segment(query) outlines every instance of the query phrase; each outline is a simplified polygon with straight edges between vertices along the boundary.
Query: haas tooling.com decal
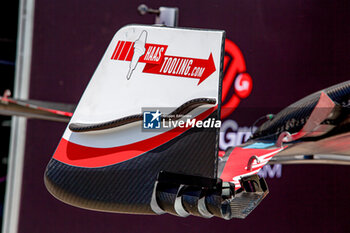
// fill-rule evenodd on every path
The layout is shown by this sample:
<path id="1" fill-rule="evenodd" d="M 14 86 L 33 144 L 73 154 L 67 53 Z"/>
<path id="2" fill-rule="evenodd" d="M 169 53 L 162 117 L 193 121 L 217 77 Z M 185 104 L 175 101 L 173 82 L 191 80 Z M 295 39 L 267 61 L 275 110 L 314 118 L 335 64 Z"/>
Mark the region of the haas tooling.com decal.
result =
<path id="1" fill-rule="evenodd" d="M 111 58 L 113 60 L 126 61 L 130 62 L 129 70 L 126 78 L 130 79 L 138 63 L 146 63 L 146 64 L 142 72 L 145 73 L 161 75 L 174 76 L 178 77 L 198 79 L 198 86 L 211 75 L 216 69 L 212 54 L 213 53 L 208 54 L 208 58 L 206 59 L 176 56 L 166 54 L 168 45 L 146 43 L 148 34 L 144 29 L 141 33 L 136 41 L 118 41 L 118 42 Z"/>

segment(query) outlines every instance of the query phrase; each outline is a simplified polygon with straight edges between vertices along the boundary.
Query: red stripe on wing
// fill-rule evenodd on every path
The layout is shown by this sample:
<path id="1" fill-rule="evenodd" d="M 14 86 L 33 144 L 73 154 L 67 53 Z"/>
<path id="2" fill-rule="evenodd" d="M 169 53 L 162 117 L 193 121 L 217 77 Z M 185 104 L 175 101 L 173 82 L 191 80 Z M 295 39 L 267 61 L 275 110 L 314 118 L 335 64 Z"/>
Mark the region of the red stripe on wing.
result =
<path id="1" fill-rule="evenodd" d="M 63 138 L 61 140 L 53 156 L 53 158 L 61 162 L 71 165 L 81 167 L 87 167 L 91 168 L 111 165 L 123 162 L 129 160 L 158 147 L 173 139 L 191 128 L 187 127 L 179 128 L 179 127 L 161 134 L 154 137 L 119 147 L 105 148 L 99 148 L 83 146 L 69 141 Z M 196 117 L 196 120 L 203 120 L 209 116 L 213 112 L 217 109 L 217 106 L 209 109 Z"/>

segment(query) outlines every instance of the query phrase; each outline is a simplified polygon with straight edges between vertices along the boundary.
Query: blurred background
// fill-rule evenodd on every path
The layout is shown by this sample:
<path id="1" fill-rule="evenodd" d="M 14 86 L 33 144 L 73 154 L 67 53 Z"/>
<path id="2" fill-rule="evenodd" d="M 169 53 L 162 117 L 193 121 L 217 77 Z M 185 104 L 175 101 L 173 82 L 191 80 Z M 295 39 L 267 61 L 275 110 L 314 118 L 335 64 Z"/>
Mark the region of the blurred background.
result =
<path id="1" fill-rule="evenodd" d="M 8 1 L 0 3 L 0 78 L 0 95 L 2 95 L 6 89 L 13 90 L 14 84 L 15 71 L 16 49 L 18 25 L 18 21 L 19 1 L 16 0 L 12 1 Z M 11 126 L 11 116 L 0 116 L 0 126 L 1 130 L 0 137 L 1 142 L 0 151 L 0 206 L 1 226 L 2 226 L 4 202 L 4 198 L 6 183 L 7 168 L 9 151 L 9 146 Z"/>
<path id="2" fill-rule="evenodd" d="M 77 104 L 79 99 L 113 36 L 119 28 L 127 24 L 154 24 L 154 15 L 140 15 L 136 9 L 143 3 L 153 8 L 166 6 L 179 8 L 179 27 L 222 29 L 226 31 L 224 85 L 229 86 L 229 91 L 222 102 L 228 110 L 224 116 L 220 139 L 220 150 L 241 143 L 250 136 L 252 123 L 263 114 L 276 113 L 284 107 L 311 93 L 335 84 L 349 80 L 350 70 L 350 21 L 349 17 L 350 5 L 349 1 L 256 1 L 208 1 L 162 1 L 158 0 L 140 1 L 118 1 L 114 0 L 96 1 L 63 0 L 59 1 L 25 0 L 1 2 L 0 10 L 0 55 L 1 93 L 6 89 L 14 90 L 15 78 L 19 80 L 14 94 L 20 97 L 26 96 L 31 99 Z M 47 192 L 43 182 L 43 176 L 46 165 L 51 157 L 67 124 L 38 120 L 28 120 L 21 136 L 21 141 L 12 135 L 12 146 L 18 148 L 11 166 L 16 170 L 16 183 L 7 186 L 17 185 L 8 196 L 11 203 L 3 232 L 55 232 L 89 233 L 94 232 L 243 232 L 348 232 L 350 225 L 348 210 L 350 206 L 349 192 L 350 184 L 346 181 L 350 174 L 350 167 L 333 165 L 267 165 L 260 174 L 266 177 L 271 192 L 260 205 L 244 220 L 235 219 L 228 221 L 216 218 L 204 219 L 194 217 L 182 218 L 169 215 L 157 216 L 130 215 L 94 212 L 69 206 L 57 200 Z M 0 185 L 1 209 L 2 214 L 6 181 L 11 129 L 11 117 L 0 117 L 1 137 Z M 235 89 L 234 80 L 241 74 L 250 79 L 250 89 L 242 93 Z"/>

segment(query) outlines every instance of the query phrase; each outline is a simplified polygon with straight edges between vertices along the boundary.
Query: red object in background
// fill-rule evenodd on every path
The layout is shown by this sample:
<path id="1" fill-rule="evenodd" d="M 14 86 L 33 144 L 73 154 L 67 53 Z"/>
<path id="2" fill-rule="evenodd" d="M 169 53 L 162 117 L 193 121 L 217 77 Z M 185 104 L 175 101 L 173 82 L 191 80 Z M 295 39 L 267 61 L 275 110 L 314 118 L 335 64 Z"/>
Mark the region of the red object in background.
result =
<path id="1" fill-rule="evenodd" d="M 246 67 L 243 55 L 240 49 L 231 40 L 227 39 L 225 41 L 224 73 L 222 88 L 222 101 L 221 118 L 223 119 L 229 116 L 237 107 L 242 99 L 246 98 L 251 94 L 253 84 L 252 79 L 248 73 L 246 73 Z M 231 95 L 232 96 L 228 95 L 231 88 L 233 88 L 235 92 Z"/>

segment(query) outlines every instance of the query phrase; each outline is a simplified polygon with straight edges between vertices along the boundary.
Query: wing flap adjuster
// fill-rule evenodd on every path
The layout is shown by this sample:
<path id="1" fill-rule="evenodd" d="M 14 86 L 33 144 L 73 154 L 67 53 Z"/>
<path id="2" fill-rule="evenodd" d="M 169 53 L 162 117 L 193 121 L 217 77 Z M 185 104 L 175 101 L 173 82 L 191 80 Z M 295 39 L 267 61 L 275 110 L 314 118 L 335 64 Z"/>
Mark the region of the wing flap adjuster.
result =
<path id="1" fill-rule="evenodd" d="M 224 182 L 220 179 L 216 179 L 196 176 L 173 173 L 163 171 L 158 174 L 158 178 L 155 184 L 151 203 L 151 207 L 155 213 L 160 214 L 167 213 L 178 216 L 185 217 L 191 215 L 205 218 L 209 218 L 214 216 L 228 220 L 234 218 L 245 218 L 264 198 L 268 193 L 268 188 L 265 180 L 256 175 L 242 178 L 241 183 L 242 188 L 235 191 L 234 183 Z"/>

